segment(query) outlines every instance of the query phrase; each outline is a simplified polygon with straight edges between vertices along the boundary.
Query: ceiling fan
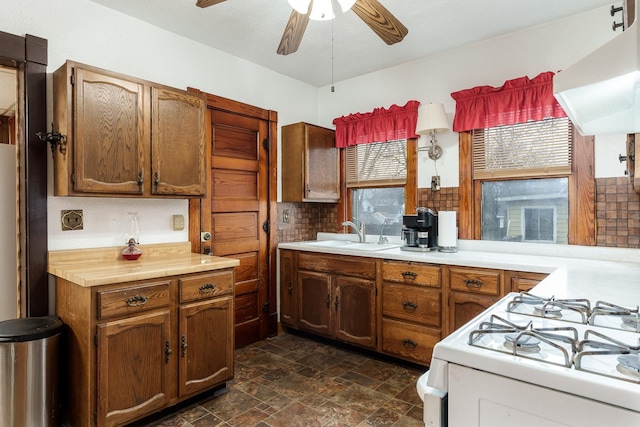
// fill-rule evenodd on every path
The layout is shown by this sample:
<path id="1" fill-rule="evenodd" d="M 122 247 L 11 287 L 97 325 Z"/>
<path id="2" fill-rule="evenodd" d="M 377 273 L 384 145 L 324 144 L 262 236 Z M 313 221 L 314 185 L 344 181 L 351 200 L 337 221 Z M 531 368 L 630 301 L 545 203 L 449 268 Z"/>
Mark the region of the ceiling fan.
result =
<path id="1" fill-rule="evenodd" d="M 368 26 L 387 44 L 390 45 L 400 42 L 408 33 L 407 28 L 390 12 L 377 0 L 355 0 L 351 8 L 356 14 Z M 281 40 L 277 50 L 277 54 L 286 55 L 296 52 L 300 44 L 309 20 L 312 14 L 314 2 L 320 0 L 311 0 L 308 4 L 308 8 L 306 13 L 302 13 L 294 8 L 290 16 L 286 26 Z M 227 0 L 197 0 L 196 5 L 203 8 L 220 3 Z M 332 19 L 323 17 L 318 19 Z M 353 3 L 351 2 L 340 2 L 343 3 Z"/>

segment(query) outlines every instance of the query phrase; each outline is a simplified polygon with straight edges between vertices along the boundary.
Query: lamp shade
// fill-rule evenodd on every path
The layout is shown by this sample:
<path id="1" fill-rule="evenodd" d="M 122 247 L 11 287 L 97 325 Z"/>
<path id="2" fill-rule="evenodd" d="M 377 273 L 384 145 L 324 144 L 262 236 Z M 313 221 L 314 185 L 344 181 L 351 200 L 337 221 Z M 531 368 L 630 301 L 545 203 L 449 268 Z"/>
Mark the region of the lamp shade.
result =
<path id="1" fill-rule="evenodd" d="M 445 112 L 444 108 L 442 103 L 428 103 L 430 104 L 421 105 L 418 110 L 418 119 L 416 127 L 416 134 L 427 135 L 431 133 L 432 131 L 438 133 L 447 131 L 450 129 Z"/>

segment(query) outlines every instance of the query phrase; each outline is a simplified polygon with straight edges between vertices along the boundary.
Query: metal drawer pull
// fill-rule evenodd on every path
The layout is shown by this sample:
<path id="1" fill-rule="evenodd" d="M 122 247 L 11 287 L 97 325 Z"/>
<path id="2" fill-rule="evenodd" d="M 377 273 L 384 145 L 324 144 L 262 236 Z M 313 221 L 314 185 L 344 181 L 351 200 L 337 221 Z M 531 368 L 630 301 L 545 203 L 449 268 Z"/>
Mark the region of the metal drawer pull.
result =
<path id="1" fill-rule="evenodd" d="M 181 351 L 182 357 L 185 357 L 186 353 L 187 346 L 186 339 L 185 335 L 182 335 L 181 340 Z"/>
<path id="2" fill-rule="evenodd" d="M 403 307 L 405 310 L 406 311 L 414 312 L 417 308 L 417 304 L 414 303 L 409 301 L 403 302 Z"/>
<path id="3" fill-rule="evenodd" d="M 410 339 L 403 339 L 402 342 L 405 348 L 412 349 L 416 348 L 418 344 L 414 341 Z"/>
<path id="4" fill-rule="evenodd" d="M 169 357 L 172 352 L 172 351 L 170 348 L 170 343 L 167 339 L 165 346 L 165 362 L 168 363 L 169 361 Z"/>
<path id="5" fill-rule="evenodd" d="M 208 283 L 203 285 L 199 288 L 200 292 L 207 293 L 215 292 L 216 286 L 215 284 Z"/>
<path id="6" fill-rule="evenodd" d="M 474 289 L 480 288 L 483 284 L 483 282 L 479 280 L 471 279 L 465 279 L 464 281 L 466 286 L 469 288 L 473 288 Z"/>
<path id="7" fill-rule="evenodd" d="M 338 296 L 336 296 L 335 299 L 335 304 L 334 302 L 335 307 L 335 311 L 338 311 L 339 301 Z"/>
<path id="8" fill-rule="evenodd" d="M 417 278 L 417 274 L 413 272 L 407 271 L 401 273 L 404 279 L 409 279 L 414 280 Z"/>
<path id="9" fill-rule="evenodd" d="M 136 307 L 144 305 L 147 301 L 148 299 L 146 296 L 136 295 L 132 297 L 131 297 L 126 300 L 127 305 L 131 307 Z"/>

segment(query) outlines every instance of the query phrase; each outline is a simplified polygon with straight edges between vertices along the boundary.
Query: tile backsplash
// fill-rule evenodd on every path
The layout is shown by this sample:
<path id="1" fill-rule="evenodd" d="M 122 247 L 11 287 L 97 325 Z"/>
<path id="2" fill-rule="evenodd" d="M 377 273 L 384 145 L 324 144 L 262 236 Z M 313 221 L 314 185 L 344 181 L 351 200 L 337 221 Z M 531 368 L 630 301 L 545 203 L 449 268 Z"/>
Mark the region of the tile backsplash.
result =
<path id="1" fill-rule="evenodd" d="M 634 191 L 627 177 L 596 179 L 596 246 L 631 248 L 640 248 L 640 194 Z M 278 203 L 278 242 L 289 242 L 315 239 L 318 232 L 344 232 L 343 228 L 339 226 L 335 204 L 313 203 Z M 458 188 L 452 187 L 433 191 L 429 188 L 418 188 L 418 206 L 430 208 L 435 212 L 444 211 L 459 211 L 459 197 Z M 283 222 L 285 210 L 288 210 L 288 223 Z"/>

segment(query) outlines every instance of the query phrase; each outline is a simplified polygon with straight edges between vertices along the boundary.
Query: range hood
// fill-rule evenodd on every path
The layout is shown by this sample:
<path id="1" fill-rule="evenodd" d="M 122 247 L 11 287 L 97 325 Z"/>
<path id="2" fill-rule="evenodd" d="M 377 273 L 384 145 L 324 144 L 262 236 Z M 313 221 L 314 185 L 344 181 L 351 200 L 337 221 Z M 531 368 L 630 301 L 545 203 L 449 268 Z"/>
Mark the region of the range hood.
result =
<path id="1" fill-rule="evenodd" d="M 637 10 L 634 0 L 625 0 L 625 18 L 626 30 L 610 41 L 587 56 L 554 76 L 553 84 L 555 96 L 575 126 L 582 135 L 640 133 L 640 32 L 638 28 Z"/>

